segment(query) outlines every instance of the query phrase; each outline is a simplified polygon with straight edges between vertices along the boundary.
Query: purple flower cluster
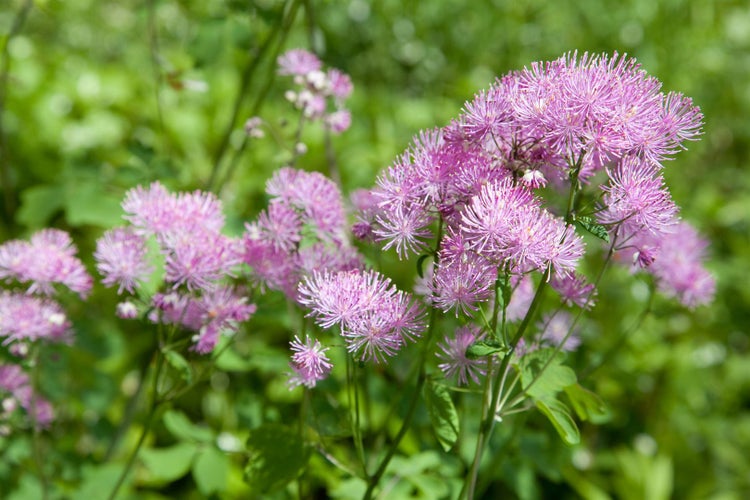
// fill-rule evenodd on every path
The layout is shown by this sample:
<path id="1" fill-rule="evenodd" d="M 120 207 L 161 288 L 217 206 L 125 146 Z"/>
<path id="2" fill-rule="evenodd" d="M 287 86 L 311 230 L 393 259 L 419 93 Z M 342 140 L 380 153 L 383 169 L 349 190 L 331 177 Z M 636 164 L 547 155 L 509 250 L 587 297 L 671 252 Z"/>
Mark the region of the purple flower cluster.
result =
<path id="1" fill-rule="evenodd" d="M 18 408 L 25 410 L 35 424 L 40 427 L 48 427 L 54 418 L 53 406 L 41 396 L 35 393 L 28 376 L 19 366 L 12 364 L 0 364 L 0 423 L 10 421 Z M 11 431 L 4 425 L 0 425 L 0 435 L 4 435 Z"/>
<path id="2" fill-rule="evenodd" d="M 0 245 L 0 280 L 10 284 L 21 285 L 25 290 L 0 290 L 0 339 L 12 355 L 25 358 L 29 351 L 29 344 L 37 341 L 68 342 L 72 340 L 71 324 L 62 307 L 53 297 L 58 291 L 55 285 L 60 285 L 76 293 L 82 298 L 87 298 L 94 282 L 82 263 L 76 256 L 77 250 L 68 233 L 55 229 L 45 229 L 31 235 L 29 240 L 11 240 Z M 20 365 L 13 364 L 0 364 L 0 397 L 2 404 L 0 411 L 0 422 L 8 421 L 18 407 L 23 408 L 38 426 L 46 427 L 53 419 L 53 410 L 50 403 L 34 391 L 28 376 Z M 0 434 L 8 429 L 3 425 Z"/>
<path id="3" fill-rule="evenodd" d="M 363 360 L 383 361 L 389 356 L 393 356 L 408 341 L 420 336 L 424 328 L 422 309 L 415 303 L 409 294 L 398 290 L 389 279 L 374 271 L 354 271 L 313 273 L 312 277 L 306 277 L 299 287 L 299 302 L 310 310 L 309 316 L 314 317 L 317 324 L 323 328 L 340 327 L 341 335 L 345 339 L 348 351 Z"/>
<path id="4" fill-rule="evenodd" d="M 289 343 L 293 352 L 290 367 L 293 371 L 289 380 L 290 389 L 294 388 L 300 385 L 304 385 L 309 388 L 314 388 L 318 381 L 325 379 L 329 374 L 333 366 L 325 353 L 329 347 L 323 347 L 320 342 L 308 336 L 303 344 L 299 337 L 295 336 L 295 340 Z"/>
<path id="5" fill-rule="evenodd" d="M 664 184 L 661 164 L 701 134 L 702 116 L 690 99 L 676 92 L 662 93 L 660 81 L 647 75 L 632 58 L 570 53 L 553 62 L 539 63 L 504 76 L 465 105 L 462 113 L 445 128 L 419 133 L 405 153 L 380 174 L 368 202 L 361 204 L 355 235 L 381 241 L 385 249 L 395 248 L 401 258 L 424 250 L 440 222 L 444 229 L 433 283 L 432 302 L 443 310 L 468 315 L 492 297 L 498 272 L 509 273 L 515 278 L 552 267 L 556 289 L 566 304 L 591 308 L 595 292 L 575 271 L 584 252 L 583 242 L 571 223 L 576 205 L 567 207 L 566 219 L 558 215 L 564 208 L 554 206 L 554 192 L 544 188 L 549 183 L 560 192 L 577 191 L 580 185 L 594 183 L 596 172 L 604 173 L 601 202 L 594 215 L 616 242 L 616 251 L 646 243 L 637 251 L 653 256 L 678 224 L 678 210 Z M 664 289 L 675 280 L 660 280 Z M 681 298 L 686 295 L 674 289 L 672 293 Z"/>
<path id="6" fill-rule="evenodd" d="M 256 280 L 269 289 L 282 291 L 293 300 L 297 298 L 297 287 L 301 279 L 317 271 L 327 270 L 331 272 L 355 269 L 361 267 L 361 257 L 348 241 L 346 217 L 340 191 L 334 182 L 317 172 L 308 172 L 286 167 L 278 170 L 268 182 L 266 191 L 271 197 L 268 208 L 260 214 L 256 221 L 246 224 L 243 261 L 249 265 Z"/>
<path id="7" fill-rule="evenodd" d="M 29 241 L 12 240 L 0 245 L 0 278 L 8 283 L 17 283 L 25 286 L 26 291 L 0 291 L 0 338 L 4 338 L 3 345 L 11 344 L 11 351 L 22 356 L 28 349 L 27 343 L 42 339 L 54 341 L 71 341 L 71 325 L 61 305 L 51 297 L 56 293 L 55 285 L 62 285 L 84 298 L 89 294 L 93 281 L 80 260 L 76 256 L 77 250 L 68 233 L 55 229 L 45 229 L 31 235 Z"/>
<path id="8" fill-rule="evenodd" d="M 438 366 L 448 378 L 456 377 L 458 385 L 468 385 L 469 380 L 479 384 L 480 377 L 486 376 L 486 359 L 471 359 L 466 356 L 466 352 L 469 346 L 482 339 L 484 335 L 478 327 L 471 325 L 459 328 L 452 337 L 446 336 L 442 342 L 438 344 L 440 350 L 436 356 L 442 361 Z"/>
<path id="9" fill-rule="evenodd" d="M 384 249 L 394 248 L 401 259 L 438 247 L 434 264 L 428 265 L 419 286 L 433 307 L 471 318 L 483 302 L 493 302 L 500 281 L 511 288 L 510 302 L 504 305 L 503 319 L 512 323 L 526 316 L 535 293 L 531 274 L 541 272 L 565 305 L 588 309 L 594 306 L 597 291 L 577 270 L 586 249 L 573 221 L 602 237 L 608 235 L 617 259 L 631 257 L 655 277 L 660 289 L 691 307 L 710 300 L 714 287 L 713 277 L 701 266 L 706 244 L 678 217 L 678 209 L 665 185 L 662 173 L 664 163 L 701 134 L 702 114 L 690 99 L 676 92 L 662 93 L 660 82 L 643 71 L 635 60 L 616 54 L 612 56 L 570 53 L 552 62 L 536 63 L 498 79 L 487 89 L 479 92 L 445 128 L 419 132 L 405 152 L 377 177 L 376 186 L 368 193 L 356 193 L 358 219 L 352 231 L 361 240 L 380 241 Z M 481 332 L 461 331 L 441 345 L 441 369 L 463 383 L 478 376 L 463 351 Z M 568 314 L 561 311 L 544 319 L 540 343 L 559 343 L 567 332 Z M 572 334 L 562 348 L 573 349 L 578 341 Z M 577 213 L 588 205 L 590 212 Z"/>
<path id="10" fill-rule="evenodd" d="M 79 294 L 82 298 L 86 298 L 91 289 L 93 283 L 92 279 L 81 262 L 76 256 L 77 250 L 68 233 L 55 229 L 44 229 L 32 235 L 29 241 L 13 240 L 0 245 L 0 280 L 15 281 L 24 284 L 28 283 L 28 293 L 37 293 L 48 296 L 55 295 L 54 284 L 60 284 Z"/>
<path id="11" fill-rule="evenodd" d="M 321 62 L 317 56 L 303 49 L 292 49 L 281 55 L 278 59 L 278 73 L 283 76 L 293 76 L 297 88 L 286 92 L 285 97 L 300 110 L 305 118 L 311 120 L 322 120 L 323 124 L 334 133 L 339 134 L 348 129 L 351 123 L 351 114 L 344 106 L 344 102 L 351 94 L 353 90 L 352 82 L 348 75 L 334 68 L 323 71 Z M 334 109 L 329 112 L 329 99 L 332 103 Z"/>
<path id="12" fill-rule="evenodd" d="M 708 245 L 688 223 L 680 221 L 672 232 L 667 234 L 662 238 L 653 256 L 653 262 L 648 269 L 655 277 L 658 288 L 667 295 L 676 297 L 685 305 L 692 308 L 711 301 L 715 292 L 715 281 L 713 277 L 702 265 Z"/>
<path id="13" fill-rule="evenodd" d="M 222 332 L 230 333 L 236 330 L 239 323 L 250 318 L 256 309 L 239 291 L 228 283 L 242 262 L 243 246 L 240 240 L 223 235 L 224 217 L 221 203 L 213 194 L 200 191 L 172 194 L 157 182 L 146 188 L 140 186 L 128 191 L 122 205 L 130 225 L 107 231 L 97 242 L 95 257 L 98 271 L 104 276 L 103 283 L 108 286 L 118 286 L 118 294 L 138 292 L 153 274 L 156 260 L 163 259 L 163 275 L 168 291 L 152 295 L 148 307 L 153 308 L 148 317 L 153 321 L 179 325 L 196 332 L 194 349 L 202 354 L 212 351 Z M 119 317 L 133 318 L 138 315 L 138 306 L 128 298 L 117 306 Z M 153 238 L 155 250 L 150 253 L 146 242 Z"/>

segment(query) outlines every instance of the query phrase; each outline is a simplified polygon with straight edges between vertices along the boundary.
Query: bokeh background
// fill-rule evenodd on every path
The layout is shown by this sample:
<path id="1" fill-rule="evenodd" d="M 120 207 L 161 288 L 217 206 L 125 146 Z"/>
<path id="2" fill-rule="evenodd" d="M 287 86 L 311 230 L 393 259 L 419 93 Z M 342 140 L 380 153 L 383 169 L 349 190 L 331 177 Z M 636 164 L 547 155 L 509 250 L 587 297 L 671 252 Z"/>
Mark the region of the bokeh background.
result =
<path id="1" fill-rule="evenodd" d="M 590 498 L 747 498 L 750 493 L 750 181 L 747 168 L 750 139 L 750 4 L 740 0 L 519 1 L 309 0 L 299 2 L 232 0 L 1 0 L 0 5 L 0 182 L 0 242 L 50 225 L 72 231 L 88 264 L 95 239 L 122 219 L 119 203 L 126 189 L 158 179 L 174 189 L 204 189 L 218 164 L 220 179 L 231 171 L 220 191 L 235 232 L 265 206 L 264 182 L 286 159 L 270 138 L 244 145 L 242 123 L 257 114 L 280 127 L 294 116 L 282 94 L 289 83 L 273 76 L 275 55 L 287 48 L 306 47 L 350 75 L 356 88 L 350 103 L 353 127 L 333 142 L 345 188 L 368 187 L 420 129 L 445 125 L 473 95 L 503 73 L 574 50 L 632 55 L 668 89 L 692 96 L 705 115 L 704 137 L 666 165 L 666 179 L 683 214 L 711 241 L 709 267 L 718 279 L 715 304 L 690 312 L 658 299 L 639 329 L 623 337 L 644 308 L 642 284 L 619 280 L 600 292 L 600 303 L 584 335 L 587 345 L 579 354 L 582 365 L 596 367 L 583 382 L 608 402 L 613 417 L 603 425 L 583 424 L 583 444 L 569 450 L 548 432 L 501 438 L 511 443 L 514 459 L 498 463 L 499 486 L 490 486 L 487 495 L 505 493 L 524 498 L 583 496 Z M 117 421 L 127 410 L 122 398 L 148 344 L 136 327 L 116 322 L 111 313 L 115 298 L 111 290 L 86 306 L 71 304 L 77 332 L 76 349 L 63 349 L 47 364 L 46 390 L 72 424 L 56 432 L 60 446 L 50 452 L 59 463 L 61 477 L 72 485 L 91 479 Z M 184 398 L 183 411 L 219 430 L 252 426 L 268 415 L 258 392 L 273 403 L 290 402 L 283 382 L 285 333 L 273 313 L 261 314 L 253 325 L 245 361 L 206 383 L 203 400 Z M 22 498 L 34 488 L 17 470 L 28 458 L 28 442 L 0 438 L 0 489 Z M 311 130 L 305 139 L 310 149 L 297 165 L 310 170 L 326 170 L 322 135 Z M 383 266 L 399 272 L 399 283 L 408 287 L 415 271 L 389 254 Z M 166 486 L 155 481 L 152 493 L 191 491 L 190 478 Z M 294 23 L 279 30 L 283 11 L 296 8 Z M 243 493 L 239 466 L 227 496 Z M 606 360 L 595 355 L 618 347 Z"/>

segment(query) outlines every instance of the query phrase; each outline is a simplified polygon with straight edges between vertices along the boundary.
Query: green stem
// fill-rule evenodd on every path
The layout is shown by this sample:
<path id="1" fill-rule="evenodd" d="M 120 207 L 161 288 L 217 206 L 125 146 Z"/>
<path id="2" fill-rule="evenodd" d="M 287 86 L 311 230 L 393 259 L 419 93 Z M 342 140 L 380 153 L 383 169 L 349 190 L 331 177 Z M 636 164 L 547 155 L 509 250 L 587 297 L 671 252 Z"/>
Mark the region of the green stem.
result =
<path id="1" fill-rule="evenodd" d="M 460 496 L 466 493 L 466 498 L 474 498 L 479 468 L 484 449 L 493 429 L 495 420 L 495 411 L 500 395 L 502 384 L 496 383 L 492 392 L 490 405 L 483 412 L 473 461 Z M 509 346 L 509 350 L 503 358 L 496 376 L 504 377 L 517 345 L 528 327 L 539 305 L 548 282 L 548 276 L 552 269 L 548 266 L 538 286 L 529 308 Z M 488 382 L 487 387 L 492 387 Z M 492 374 L 488 373 L 488 378 Z"/>
<path id="2" fill-rule="evenodd" d="M 9 47 L 12 41 L 21 31 L 34 4 L 33 0 L 26 0 L 21 6 L 13 19 L 10 29 L 5 39 L 0 55 L 2 59 L 0 66 L 0 183 L 2 181 L 5 215 L 9 223 L 13 221 L 16 207 L 15 198 L 10 171 L 10 155 L 8 149 L 8 144 L 3 119 L 6 110 L 7 92 L 11 66 L 11 59 L 9 51 Z"/>
<path id="3" fill-rule="evenodd" d="M 358 458 L 362 466 L 364 477 L 367 477 L 367 465 L 364 450 L 360 422 L 359 399 L 359 394 L 356 365 L 356 361 L 347 353 L 347 378 L 349 405 L 350 411 L 354 411 L 354 415 L 350 419 L 352 426 L 352 434 Z"/>
<path id="4" fill-rule="evenodd" d="M 362 500 L 369 500 L 373 497 L 374 491 L 396 451 L 401 441 L 409 429 L 411 425 L 421 393 L 427 378 L 426 369 L 427 354 L 431 346 L 437 318 L 437 311 L 436 307 L 431 307 L 427 331 L 418 361 L 419 373 L 412 398 L 410 400 L 408 409 L 401 426 L 390 446 L 385 456 L 379 465 L 376 471 L 369 479 L 367 489 Z M 433 278 L 433 284 L 438 272 L 439 261 L 438 259 L 443 231 L 443 220 L 441 215 L 438 224 L 436 242 Z"/>
<path id="5" fill-rule="evenodd" d="M 410 427 L 416 409 L 420 394 L 426 380 L 425 362 L 421 362 L 421 367 L 413 396 L 410 401 L 408 409 L 398 433 L 391 444 L 385 457 L 384 457 L 375 473 L 371 476 L 368 482 L 368 487 L 362 499 L 369 500 L 373 497 L 374 490 L 382 477 L 388 465 L 395 454 L 398 446 Z"/>
<path id="6" fill-rule="evenodd" d="M 124 415 L 104 455 L 104 462 L 109 462 L 117 449 L 119 443 L 125 433 L 130 427 L 135 416 L 140 396 L 146 384 L 148 369 L 154 359 L 151 356 L 146 363 L 143 363 L 139 370 L 139 378 L 138 385 L 134 393 L 128 401 Z"/>
<path id="7" fill-rule="evenodd" d="M 308 409 L 309 408 L 310 390 L 306 387 L 304 387 L 302 400 L 298 424 L 299 428 L 299 435 L 302 442 L 306 442 L 305 435 L 305 426 Z M 298 498 L 302 500 L 306 497 L 304 490 L 306 468 L 297 479 Z"/>
<path id="8" fill-rule="evenodd" d="M 328 165 L 329 177 L 335 182 L 339 189 L 343 189 L 342 182 L 337 162 L 336 155 L 331 137 L 331 132 L 327 125 L 324 129 L 324 141 L 327 165 Z"/>
<path id="9" fill-rule="evenodd" d="M 561 350 L 567 340 L 573 332 L 585 309 L 581 307 L 570 325 L 566 334 L 554 349 L 553 353 L 535 376 L 524 389 L 522 393 L 513 401 L 514 403 L 520 398 L 525 397 L 531 387 L 539 380 L 546 370 L 551 364 Z M 617 239 L 617 230 L 612 238 L 611 244 L 604 262 L 594 282 L 594 286 L 586 299 L 585 303 L 589 302 L 594 292 L 597 288 L 613 256 Z"/>
<path id="10" fill-rule="evenodd" d="M 152 384 L 152 388 L 151 401 L 146 419 L 143 426 L 140 436 L 123 469 L 109 496 L 109 500 L 114 500 L 133 466 L 140 450 L 151 428 L 156 413 L 162 402 L 159 397 L 158 393 L 159 387 L 159 381 L 164 364 L 165 358 L 158 349 L 156 352 L 156 367 L 154 373 Z"/>
<path id="11" fill-rule="evenodd" d="M 41 345 L 37 344 L 33 348 L 31 359 L 32 385 L 30 408 L 29 412 L 31 417 L 33 429 L 33 454 L 38 476 L 42 489 L 42 500 L 49 498 L 49 479 L 45 471 L 44 465 L 41 435 L 40 428 L 38 421 L 38 398 L 40 374 L 40 369 L 39 369 L 41 353 Z"/>
<path id="12" fill-rule="evenodd" d="M 614 355 L 622 346 L 630 335 L 634 332 L 639 329 L 643 322 L 650 313 L 653 303 L 653 299 L 655 295 L 655 291 L 652 284 L 649 288 L 649 295 L 645 307 L 631 327 L 625 330 L 614 343 L 606 352 L 599 361 L 599 362 L 590 366 L 579 375 L 579 381 L 585 380 L 593 373 L 610 361 Z"/>
<path id="13" fill-rule="evenodd" d="M 162 75 L 159 58 L 159 50 L 158 29 L 156 23 L 156 0 L 149 0 L 147 9 L 148 13 L 147 17 L 149 49 L 154 82 L 155 86 L 154 93 L 158 123 L 161 133 L 165 140 L 165 143 L 168 143 L 165 136 L 165 126 L 163 116 L 163 106 L 161 94 L 162 79 Z"/>
<path id="14" fill-rule="evenodd" d="M 252 80 L 266 53 L 270 49 L 277 34 L 279 35 L 279 45 L 276 51 L 277 55 L 295 18 L 300 3 L 299 0 L 289 0 L 282 9 L 288 13 L 281 22 L 275 25 L 273 30 L 269 33 L 258 51 L 251 56 L 241 78 L 241 82 L 233 106 L 230 119 L 222 135 L 214 157 L 213 168 L 206 185 L 207 190 L 211 190 L 218 177 L 223 159 L 229 146 L 229 140 L 234 129 Z M 271 84 L 267 81 L 263 91 L 259 93 L 254 105 L 252 114 L 255 115 Z M 239 153 L 236 153 L 229 170 L 233 170 L 239 155 L 247 143 L 246 137 Z M 220 190 L 223 183 L 227 181 L 229 174 L 227 174 L 221 184 L 217 187 L 216 191 Z M 271 69 L 269 79 L 272 82 L 276 72 Z M 274 56 L 272 64 L 276 64 Z"/>

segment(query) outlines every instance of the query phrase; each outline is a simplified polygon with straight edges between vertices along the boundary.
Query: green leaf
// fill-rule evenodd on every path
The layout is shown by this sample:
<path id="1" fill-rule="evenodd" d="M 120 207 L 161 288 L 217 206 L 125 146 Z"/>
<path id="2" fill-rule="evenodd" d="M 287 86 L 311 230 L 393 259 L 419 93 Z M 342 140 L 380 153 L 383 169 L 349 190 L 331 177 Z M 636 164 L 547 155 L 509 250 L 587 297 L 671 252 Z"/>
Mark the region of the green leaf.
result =
<path id="1" fill-rule="evenodd" d="M 498 353 L 504 354 L 508 352 L 509 349 L 504 345 L 496 341 L 489 340 L 491 341 L 479 341 L 469 346 L 466 351 L 466 356 L 471 359 L 475 359 L 486 356 Z"/>
<path id="2" fill-rule="evenodd" d="M 193 477 L 201 493 L 205 496 L 225 491 L 229 472 L 229 461 L 226 455 L 217 448 L 211 446 L 205 448 L 199 453 L 194 462 L 192 468 Z"/>
<path id="3" fill-rule="evenodd" d="M 574 222 L 593 235 L 599 238 L 608 243 L 610 241 L 608 232 L 606 228 L 600 224 L 597 223 L 594 218 L 587 216 L 578 216 L 574 218 Z"/>
<path id="4" fill-rule="evenodd" d="M 113 194 L 106 193 L 104 186 L 95 182 L 85 182 L 81 183 L 72 183 L 66 187 L 65 208 L 67 221 L 71 226 L 92 225 L 108 228 L 122 224 L 123 220 L 123 211 L 120 205 L 121 201 L 120 197 Z"/>
<path id="5" fill-rule="evenodd" d="M 610 415 L 605 403 L 599 396 L 576 383 L 564 388 L 565 393 L 568 397 L 575 412 L 582 421 L 591 420 L 597 422 L 602 422 L 608 420 Z"/>
<path id="6" fill-rule="evenodd" d="M 148 474 L 141 481 L 147 484 L 154 484 L 169 483 L 182 477 L 189 471 L 195 455 L 197 447 L 194 443 L 186 442 L 182 442 L 170 447 L 154 449 L 145 449 L 141 451 L 140 458 Z"/>
<path id="7" fill-rule="evenodd" d="M 424 395 L 432 426 L 439 441 L 445 451 L 449 451 L 457 441 L 459 433 L 459 422 L 458 415 L 449 391 L 447 387 L 441 384 L 437 384 L 429 381 L 425 386 L 424 391 Z"/>
<path id="8" fill-rule="evenodd" d="M 167 430 L 176 438 L 182 441 L 192 441 L 202 443 L 210 443 L 214 438 L 214 433 L 211 429 L 193 424 L 185 414 L 177 410 L 170 409 L 164 413 L 162 420 Z"/>
<path id="9" fill-rule="evenodd" d="M 577 426 L 570 414 L 567 406 L 563 403 L 555 399 L 540 400 L 534 401 L 537 407 L 549 420 L 553 425 L 565 443 L 569 445 L 574 445 L 580 443 L 580 434 Z"/>
<path id="10" fill-rule="evenodd" d="M 33 498 L 43 498 L 43 489 L 39 480 L 34 474 L 29 472 L 21 476 L 18 486 L 13 493 L 6 496 L 7 500 L 25 500 Z"/>
<path id="11" fill-rule="evenodd" d="M 305 468 L 310 455 L 310 449 L 302 440 L 298 432 L 286 426 L 279 424 L 266 424 L 251 431 L 247 441 L 248 462 L 245 471 L 245 479 L 251 488 L 266 493 L 282 487 L 300 475 Z"/>
<path id="12" fill-rule="evenodd" d="M 180 354 L 175 351 L 167 349 L 163 353 L 168 364 L 174 368 L 180 375 L 184 381 L 188 384 L 192 383 L 193 377 L 192 368 L 189 362 Z"/>
<path id="13" fill-rule="evenodd" d="M 83 466 L 83 480 L 79 488 L 76 492 L 75 498 L 88 498 L 92 499 L 99 498 L 106 498 L 111 492 L 115 484 L 122 472 L 123 465 L 115 462 L 99 466 L 87 465 Z M 123 492 L 127 488 L 123 488 L 119 491 Z"/>
<path id="14" fill-rule="evenodd" d="M 22 224 L 34 229 L 40 228 L 46 226 L 54 213 L 62 208 L 63 204 L 63 192 L 60 186 L 52 185 L 42 185 L 28 188 L 21 193 L 21 206 L 17 214 L 17 221 Z"/>
<path id="15" fill-rule="evenodd" d="M 528 354 L 521 360 L 521 376 L 522 386 L 533 399 L 553 399 L 562 390 L 566 387 L 576 383 L 576 376 L 574 371 L 569 367 L 562 365 L 563 354 L 559 352 L 555 355 L 555 350 L 551 348 L 537 350 Z M 555 359 L 551 359 L 554 353 Z"/>

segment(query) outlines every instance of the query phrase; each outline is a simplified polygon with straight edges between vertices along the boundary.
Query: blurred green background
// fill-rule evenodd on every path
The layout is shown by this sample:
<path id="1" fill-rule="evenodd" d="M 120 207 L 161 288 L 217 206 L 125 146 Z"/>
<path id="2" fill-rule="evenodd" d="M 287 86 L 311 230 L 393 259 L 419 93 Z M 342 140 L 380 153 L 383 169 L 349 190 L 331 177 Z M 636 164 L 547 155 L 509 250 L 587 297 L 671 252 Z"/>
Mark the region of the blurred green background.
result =
<path id="1" fill-rule="evenodd" d="M 127 188 L 159 179 L 174 189 L 204 188 L 218 163 L 221 178 L 236 160 L 236 170 L 221 191 L 234 232 L 264 207 L 264 181 L 286 160 L 270 138 L 243 146 L 242 123 L 256 113 L 279 127 L 295 116 L 282 95 L 289 82 L 273 77 L 274 55 L 290 47 L 314 49 L 326 63 L 350 74 L 356 88 L 350 102 L 353 127 L 333 142 L 345 187 L 368 187 L 420 129 L 445 125 L 474 93 L 505 72 L 570 51 L 628 52 L 665 86 L 692 97 L 705 113 L 704 137 L 668 164 L 665 177 L 682 212 L 711 242 L 710 267 L 718 282 L 715 304 L 690 312 L 660 300 L 637 333 L 620 337 L 643 308 L 642 286 L 622 280 L 602 291 L 581 355 L 582 364 L 598 362 L 593 354 L 621 344 L 623 348 L 584 382 L 611 404 L 612 420 L 602 426 L 584 425 L 584 442 L 572 451 L 540 434 L 516 444 L 518 458 L 502 470 L 510 491 L 521 497 L 614 495 L 620 498 L 747 498 L 750 494 L 750 176 L 747 172 L 750 129 L 750 6 L 746 1 L 632 0 L 623 2 L 510 0 L 460 2 L 403 0 L 303 1 L 294 4 L 296 16 L 287 33 L 277 31 L 286 4 L 280 1 L 204 0 L 1 0 L 0 5 L 1 202 L 0 242 L 49 225 L 72 231 L 88 264 L 95 239 L 121 219 L 119 202 Z M 87 319 L 76 322 L 81 352 L 66 351 L 50 371 L 69 381 L 65 388 L 48 387 L 71 418 L 88 418 L 92 433 L 78 428 L 61 460 L 97 460 L 97 451 L 121 412 L 121 386 L 146 342 L 135 327 L 116 324 L 110 313 L 115 299 L 111 290 L 89 307 Z M 248 402 L 252 389 L 219 381 L 207 388 L 212 398 L 248 407 L 232 421 L 204 401 L 185 402 L 217 429 L 253 424 L 264 411 Z M 231 380 L 282 384 L 284 359 L 270 357 L 253 368 L 261 375 Z M 309 151 L 297 164 L 305 169 L 326 171 L 321 135 L 309 131 Z M 0 484 L 18 486 L 21 480 L 12 477 L 14 455 L 0 467 Z M 72 389 L 85 394 L 79 402 L 62 403 Z M 260 329 L 273 318 L 261 318 L 252 328 Z M 84 472 L 69 472 L 72 483 Z"/>

